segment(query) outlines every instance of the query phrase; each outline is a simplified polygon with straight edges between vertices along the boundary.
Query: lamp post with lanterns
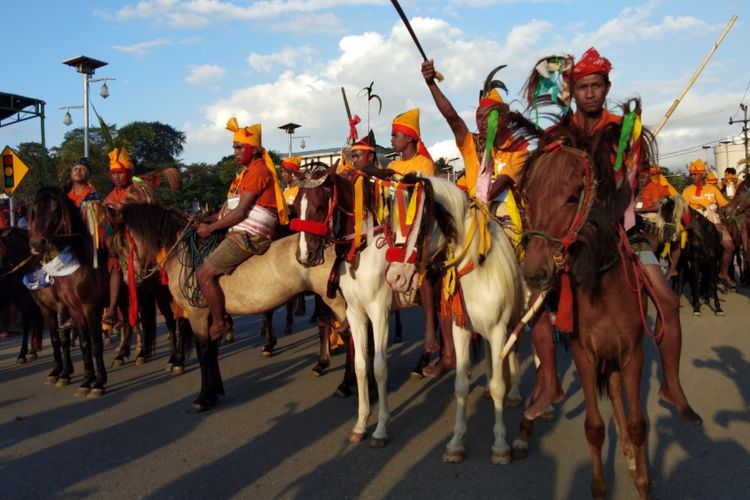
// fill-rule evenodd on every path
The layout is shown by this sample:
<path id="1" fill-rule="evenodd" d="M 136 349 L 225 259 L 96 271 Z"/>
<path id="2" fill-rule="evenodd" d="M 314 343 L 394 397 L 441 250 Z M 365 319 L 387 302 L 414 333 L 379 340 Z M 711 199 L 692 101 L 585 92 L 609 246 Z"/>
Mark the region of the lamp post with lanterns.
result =
<path id="1" fill-rule="evenodd" d="M 89 157 L 89 142 L 88 138 L 89 124 L 89 85 L 91 81 L 97 82 L 104 81 L 100 94 L 104 98 L 109 97 L 109 91 L 105 81 L 114 79 L 110 78 L 103 78 L 92 80 L 91 76 L 95 74 L 95 70 L 108 64 L 109 63 L 81 55 L 61 62 L 64 64 L 75 68 L 77 72 L 83 74 L 83 84 L 84 102 L 82 106 L 84 111 L 84 157 Z M 63 122 L 73 123 L 68 111 L 67 111 Z M 77 106 L 69 106 L 68 110 Z"/>

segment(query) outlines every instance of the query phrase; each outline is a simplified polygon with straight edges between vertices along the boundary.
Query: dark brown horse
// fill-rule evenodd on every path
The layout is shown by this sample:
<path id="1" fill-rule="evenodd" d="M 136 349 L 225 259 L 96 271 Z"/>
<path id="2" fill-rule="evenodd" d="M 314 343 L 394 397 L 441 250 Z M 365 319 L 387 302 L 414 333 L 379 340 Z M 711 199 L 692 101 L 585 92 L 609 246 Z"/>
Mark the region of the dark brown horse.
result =
<path id="1" fill-rule="evenodd" d="M 80 344 L 84 365 L 84 379 L 76 392 L 77 396 L 99 397 L 104 394 L 107 377 L 103 355 L 101 321 L 102 311 L 106 304 L 108 289 L 108 272 L 103 264 L 106 260 L 103 251 L 98 257 L 99 267 L 94 267 L 95 248 L 79 210 L 60 188 L 44 187 L 38 191 L 29 214 L 29 241 L 33 252 L 41 256 L 43 261 L 54 261 L 55 257 L 68 256 L 79 266 L 71 273 L 62 270 L 53 277 L 53 289 L 70 314 L 73 325 L 80 331 Z"/>
<path id="2" fill-rule="evenodd" d="M 18 228 L 5 228 L 0 233 L 0 307 L 4 307 L 14 304 L 21 315 L 22 323 L 22 336 L 21 348 L 17 358 L 17 363 L 22 364 L 37 358 L 37 350 L 41 348 L 43 328 L 43 323 L 38 306 L 34 300 L 31 292 L 22 284 L 22 277 L 34 269 L 37 264 L 37 259 L 31 254 L 28 243 L 28 231 Z"/>
<path id="3" fill-rule="evenodd" d="M 586 415 L 585 430 L 593 461 L 592 496 L 604 499 L 607 489 L 603 474 L 601 451 L 607 428 L 598 409 L 598 395 L 607 390 L 611 400 L 622 451 L 627 459 L 640 497 L 649 497 L 650 483 L 646 460 L 646 426 L 641 403 L 640 383 L 643 364 L 643 329 L 642 316 L 646 311 L 639 260 L 630 250 L 617 216 L 620 203 L 611 164 L 593 162 L 587 154 L 570 147 L 552 144 L 545 148 L 543 143 L 526 165 L 522 185 L 526 200 L 526 259 L 523 265 L 524 276 L 533 289 L 559 288 L 561 297 L 557 315 L 559 328 L 567 329 L 560 318 L 570 318 L 573 357 L 585 398 Z M 622 392 L 624 388 L 628 411 L 623 410 Z"/>
<path id="4" fill-rule="evenodd" d="M 723 208 L 722 215 L 723 222 L 729 227 L 738 251 L 742 255 L 740 272 L 744 283 L 750 283 L 750 177 L 746 177 L 737 187 L 734 197 L 730 201 L 728 205 Z"/>

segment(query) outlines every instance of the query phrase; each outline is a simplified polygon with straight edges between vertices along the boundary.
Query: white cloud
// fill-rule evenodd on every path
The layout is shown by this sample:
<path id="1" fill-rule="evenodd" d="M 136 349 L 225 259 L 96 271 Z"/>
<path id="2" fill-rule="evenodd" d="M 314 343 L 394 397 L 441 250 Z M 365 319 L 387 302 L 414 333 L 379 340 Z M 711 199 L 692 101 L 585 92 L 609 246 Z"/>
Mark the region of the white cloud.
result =
<path id="1" fill-rule="evenodd" d="M 275 66 L 280 65 L 286 68 L 290 68 L 294 66 L 300 58 L 308 56 L 314 52 L 310 46 L 304 46 L 300 47 L 286 47 L 279 52 L 268 54 L 263 54 L 251 53 L 247 58 L 247 62 L 255 71 L 262 72 L 270 72 Z"/>
<path id="2" fill-rule="evenodd" d="M 155 40 L 147 41 L 125 46 L 119 45 L 113 46 L 116 50 L 133 55 L 142 56 L 151 50 L 157 47 L 174 44 L 170 40 L 164 39 L 157 39 Z"/>
<path id="3" fill-rule="evenodd" d="M 204 85 L 215 81 L 226 75 L 226 69 L 217 65 L 189 65 L 190 73 L 185 79 L 186 82 L 191 85 Z"/>
<path id="4" fill-rule="evenodd" d="M 185 28 L 206 26 L 216 21 L 232 20 L 237 21 L 248 21 L 273 19 L 300 13 L 308 14 L 337 7 L 365 5 L 381 5 L 383 0 L 294 0 L 290 1 L 274 0 L 255 1 L 245 5 L 238 5 L 233 2 L 217 0 L 144 0 L 125 6 L 115 13 L 115 18 L 122 21 L 137 19 L 146 19 L 176 27 Z"/>
<path id="5" fill-rule="evenodd" d="M 294 17 L 288 16 L 282 21 L 271 25 L 272 29 L 292 33 L 318 34 L 316 33 L 331 34 L 342 33 L 344 30 L 341 19 L 331 12 L 319 14 L 312 14 L 308 13 Z"/>

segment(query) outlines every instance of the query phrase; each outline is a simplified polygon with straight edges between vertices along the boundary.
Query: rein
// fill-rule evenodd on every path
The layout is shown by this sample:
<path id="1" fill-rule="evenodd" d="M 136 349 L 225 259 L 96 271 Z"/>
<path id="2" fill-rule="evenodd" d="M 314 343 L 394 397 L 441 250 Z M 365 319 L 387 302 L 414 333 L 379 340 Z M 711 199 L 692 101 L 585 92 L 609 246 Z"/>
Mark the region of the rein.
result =
<path id="1" fill-rule="evenodd" d="M 4 278 L 14 273 L 20 269 L 27 263 L 35 256 L 34 254 L 30 254 L 30 255 L 17 264 L 10 270 L 0 275 L 0 278 Z"/>

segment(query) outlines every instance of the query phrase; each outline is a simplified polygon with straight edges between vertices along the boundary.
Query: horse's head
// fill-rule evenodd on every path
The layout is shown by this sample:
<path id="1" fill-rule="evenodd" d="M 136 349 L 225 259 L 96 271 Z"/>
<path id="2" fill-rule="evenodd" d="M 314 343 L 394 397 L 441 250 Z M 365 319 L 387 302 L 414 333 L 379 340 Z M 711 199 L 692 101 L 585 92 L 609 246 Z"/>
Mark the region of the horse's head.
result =
<path id="1" fill-rule="evenodd" d="M 525 168 L 522 187 L 526 202 L 525 219 L 526 229 L 523 240 L 525 245 L 526 257 L 522 265 L 524 275 L 530 287 L 536 289 L 547 289 L 552 285 L 558 269 L 563 265 L 570 247 L 577 239 L 596 197 L 596 183 L 590 159 L 587 154 L 572 148 L 557 144 L 535 153 L 529 160 Z"/>
<path id="2" fill-rule="evenodd" d="M 736 217 L 741 214 L 750 209 L 750 177 L 746 177 L 737 185 L 734 196 L 730 201 L 729 204 L 724 207 L 725 212 L 731 217 Z"/>
<path id="3" fill-rule="evenodd" d="M 334 169 L 316 171 L 307 178 L 299 182 L 299 189 L 294 202 L 294 208 L 298 218 L 291 221 L 290 228 L 300 233 L 296 256 L 299 263 L 307 267 L 317 266 L 324 262 L 324 252 L 326 240 L 333 238 L 333 216 L 338 204 L 339 191 L 336 186 L 337 182 Z"/>
<path id="4" fill-rule="evenodd" d="M 59 247 L 61 242 L 74 236 L 82 237 L 84 233 L 83 223 L 80 213 L 73 203 L 61 189 L 52 187 L 43 187 L 38 191 L 29 213 L 29 243 L 33 253 L 40 254 L 49 251 L 53 246 Z"/>

